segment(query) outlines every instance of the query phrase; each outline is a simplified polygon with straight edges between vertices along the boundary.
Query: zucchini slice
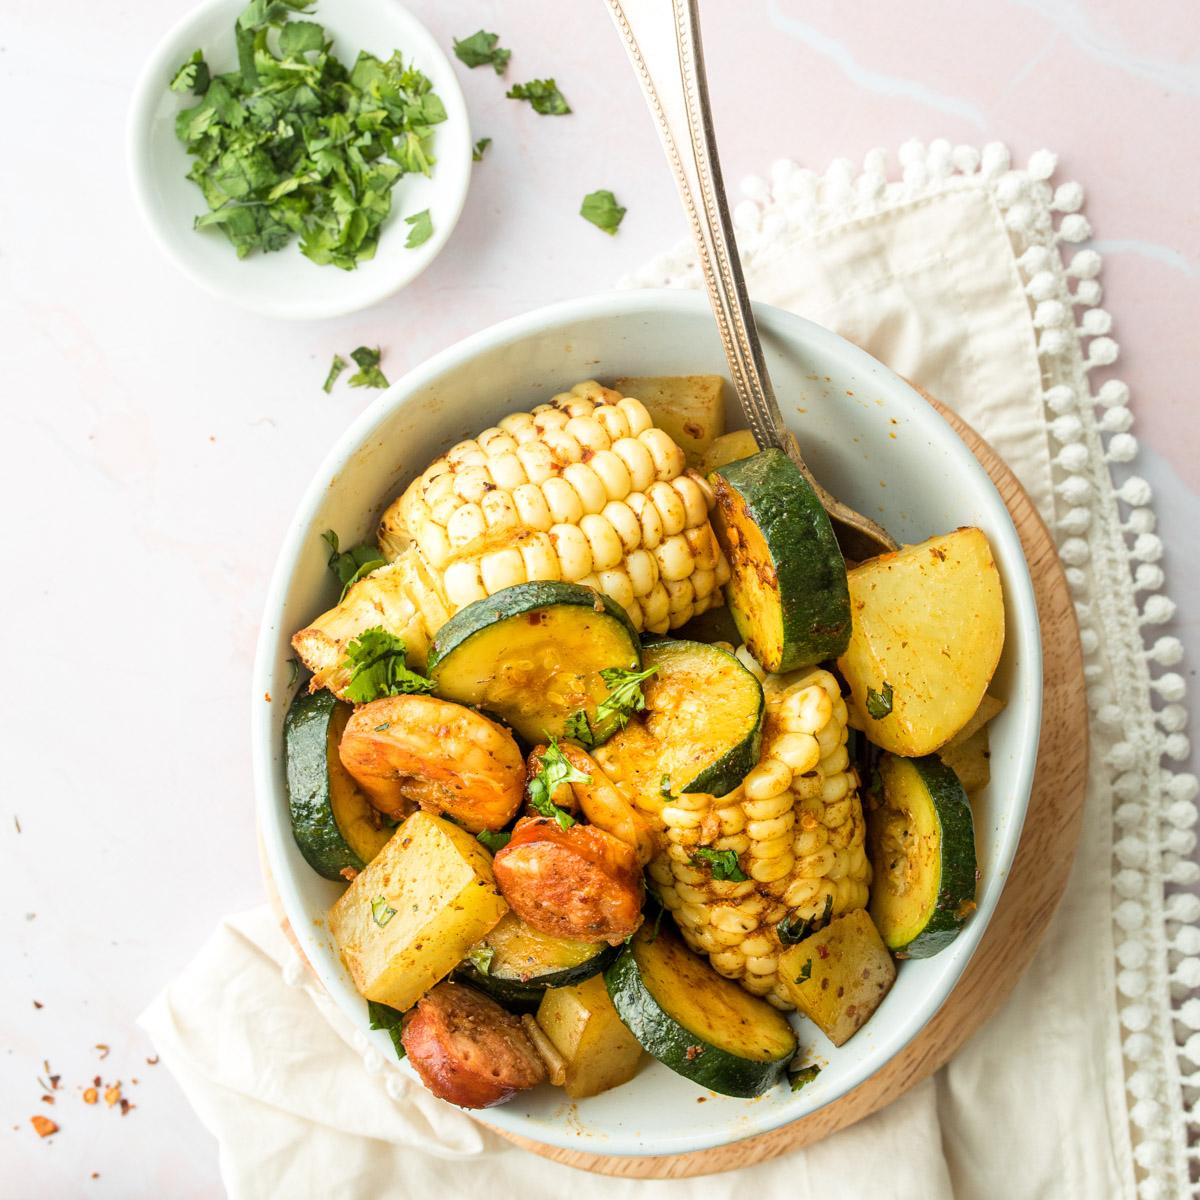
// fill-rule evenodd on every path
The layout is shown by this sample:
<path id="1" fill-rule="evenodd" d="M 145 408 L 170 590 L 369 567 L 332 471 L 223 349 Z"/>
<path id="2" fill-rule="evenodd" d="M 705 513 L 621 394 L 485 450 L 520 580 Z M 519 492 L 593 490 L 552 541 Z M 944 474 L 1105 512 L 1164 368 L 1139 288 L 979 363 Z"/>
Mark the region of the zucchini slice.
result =
<path id="1" fill-rule="evenodd" d="M 734 655 L 719 647 L 694 641 L 664 640 L 648 644 L 643 651 L 643 668 L 658 668 L 642 685 L 646 708 L 596 752 L 601 765 L 614 764 L 618 775 L 642 797 L 666 801 L 666 795 L 693 792 L 722 796 L 734 790 L 759 760 L 765 704 L 761 683 Z"/>
<path id="2" fill-rule="evenodd" d="M 774 447 L 716 469 L 709 477 L 717 497 L 712 519 L 714 531 L 731 564 L 731 577 L 726 589 L 726 599 L 738 629 L 755 659 L 769 672 L 780 673 L 838 656 L 845 650 L 851 633 L 851 612 L 845 564 L 828 517 L 813 488 L 784 452 Z"/>
<path id="3" fill-rule="evenodd" d="M 472 949 L 459 971 L 464 978 L 502 1003 L 516 1007 L 537 1007 L 546 989 L 576 984 L 601 972 L 616 958 L 617 948 L 603 943 L 576 942 L 536 931 L 510 910 L 492 930 Z"/>
<path id="4" fill-rule="evenodd" d="M 394 832 L 342 765 L 337 749 L 352 708 L 336 699 L 328 690 L 310 694 L 300 693 L 289 708 L 284 727 L 287 785 L 293 835 L 305 859 L 319 874 L 330 879 L 343 879 L 346 868 L 359 871 L 378 854 Z"/>
<path id="5" fill-rule="evenodd" d="M 693 1082 L 725 1095 L 751 1097 L 763 1093 L 778 1081 L 797 1048 L 796 1036 L 786 1018 L 769 1004 L 722 977 L 664 927 L 654 936 L 642 928 L 606 974 L 606 984 L 620 1018 L 651 1056 Z"/>
<path id="6" fill-rule="evenodd" d="M 640 661 L 639 637 L 623 608 L 610 598 L 590 588 L 562 582 L 535 582 L 511 586 L 465 607 L 442 626 L 434 638 L 426 669 L 440 697 L 481 708 L 505 721 L 530 744 L 561 736 L 569 716 L 584 707 L 591 716 L 610 690 L 599 674 L 605 668 L 637 669 Z"/>
<path id="7" fill-rule="evenodd" d="M 909 760 L 885 753 L 879 763 L 880 782 L 866 821 L 873 875 L 869 911 L 887 946 L 899 957 L 924 958 L 938 953 L 953 941 L 975 907 L 976 861 L 972 812 L 967 796 L 956 774 L 934 755 Z"/>

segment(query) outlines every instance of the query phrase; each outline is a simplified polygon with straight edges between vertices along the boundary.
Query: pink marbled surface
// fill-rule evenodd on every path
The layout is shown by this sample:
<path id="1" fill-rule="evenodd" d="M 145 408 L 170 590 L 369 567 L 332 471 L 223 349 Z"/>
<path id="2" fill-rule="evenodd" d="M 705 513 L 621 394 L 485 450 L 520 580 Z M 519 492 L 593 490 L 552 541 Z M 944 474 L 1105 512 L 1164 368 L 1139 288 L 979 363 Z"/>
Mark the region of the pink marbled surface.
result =
<path id="1" fill-rule="evenodd" d="M 0 339 L 4 352 L 5 649 L 11 677 L 2 721 L 0 927 L 9 956 L 0 984 L 6 1052 L 0 1057 L 0 1196 L 211 1196 L 219 1191 L 215 1147 L 132 1024 L 147 999 L 188 959 L 222 913 L 261 899 L 254 844 L 246 712 L 250 660 L 268 572 L 294 502 L 329 443 L 371 397 L 342 388 L 329 398 L 319 388 L 332 352 L 382 342 L 391 377 L 479 326 L 551 300 L 602 289 L 686 232 L 640 93 L 600 2 L 409 3 L 444 43 L 484 25 L 513 47 L 512 79 L 556 74 L 576 113 L 547 121 L 508 101 L 489 71 L 461 72 L 476 134 L 494 137 L 450 248 L 411 289 L 366 313 L 317 325 L 286 325 L 238 313 L 198 292 L 162 259 L 138 225 L 124 175 L 123 122 L 132 82 L 156 37 L 187 8 L 186 0 L 47 6 L 16 0 L 0 15 L 0 93 L 10 114 L 7 187 L 0 191 Z M 1143 451 L 1134 468 L 1154 484 L 1171 590 L 1183 604 L 1179 627 L 1197 662 L 1195 530 L 1200 521 L 1200 429 L 1194 349 L 1200 306 L 1200 228 L 1195 147 L 1200 120 L 1200 28 L 1194 4 L 1088 0 L 836 4 L 829 0 L 704 0 L 706 44 L 726 174 L 731 183 L 785 155 L 813 167 L 911 138 L 1008 142 L 1019 161 L 1044 145 L 1060 153 L 1060 178 L 1080 180 L 1105 263 L 1102 280 Z M 39 1143 L 30 1129 L 43 1057 L 65 1076 L 58 1137 Z M 127 1117 L 83 1108 L 74 1087 L 99 1071 L 124 1081 L 138 1108 Z M 576 216 L 581 194 L 610 187 L 630 210 L 617 239 L 606 238 Z M 113 1047 L 100 1068 L 94 1043 Z"/>

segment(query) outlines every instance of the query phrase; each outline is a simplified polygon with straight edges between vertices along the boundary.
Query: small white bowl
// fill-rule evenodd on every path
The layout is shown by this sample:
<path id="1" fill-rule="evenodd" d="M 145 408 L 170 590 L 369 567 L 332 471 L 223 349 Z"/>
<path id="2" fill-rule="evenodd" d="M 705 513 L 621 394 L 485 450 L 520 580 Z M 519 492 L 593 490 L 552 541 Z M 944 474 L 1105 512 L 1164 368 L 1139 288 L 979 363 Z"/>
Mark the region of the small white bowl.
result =
<path id="1" fill-rule="evenodd" d="M 560 1091 L 542 1086 L 486 1113 L 487 1122 L 544 1143 L 617 1155 L 653 1156 L 710 1148 L 774 1129 L 837 1099 L 879 1069 L 916 1035 L 947 998 L 983 936 L 1007 877 L 1020 836 L 1033 776 L 1041 719 L 1041 648 L 1037 609 L 1020 541 L 1002 500 L 982 467 L 945 421 L 911 386 L 857 347 L 805 320 L 766 305 L 754 307 L 768 365 L 785 416 L 815 473 L 833 493 L 881 522 L 904 543 L 966 525 L 980 526 L 988 537 L 1003 580 L 1007 627 L 1003 657 L 991 687 L 1008 702 L 991 726 L 991 783 L 974 802 L 980 880 L 977 911 L 951 946 L 933 958 L 904 961 L 891 991 L 866 1025 L 846 1045 L 835 1049 L 810 1023 L 796 1019 L 802 1047 L 826 1065 L 817 1079 L 797 1093 L 781 1085 L 753 1101 L 716 1096 L 653 1062 L 624 1086 L 570 1106 Z M 343 889 L 310 870 L 291 836 L 281 730 L 294 686 L 289 684 L 290 635 L 337 600 L 321 532 L 333 527 L 348 545 L 371 538 L 381 509 L 438 454 L 514 411 L 527 410 L 585 378 L 728 371 L 707 298 L 695 292 L 626 291 L 557 304 L 486 329 L 436 355 L 382 393 L 333 447 L 307 490 L 286 535 L 268 594 L 253 676 L 252 736 L 259 824 L 270 870 L 295 935 L 325 987 L 356 1026 L 368 1033 L 366 1003 L 356 993 L 325 925 L 326 911 Z M 368 1034 L 385 1058 L 395 1058 L 385 1032 Z"/>
<path id="2" fill-rule="evenodd" d="M 150 230 L 165 252 L 191 279 L 216 296 L 268 316 L 293 319 L 330 318 L 363 309 L 387 297 L 417 277 L 445 245 L 462 211 L 471 175 L 471 137 L 465 102 L 449 59 L 426 29 L 395 0 L 339 0 L 318 6 L 307 18 L 325 25 L 340 59 L 350 66 L 361 49 L 386 59 L 396 48 L 428 76 L 447 113 L 447 120 L 436 127 L 434 150 L 437 160 L 430 179 L 415 173 L 401 177 L 392 191 L 392 210 L 383 227 L 375 257 L 350 271 L 314 263 L 301 254 L 296 238 L 280 251 L 253 254 L 239 261 L 231 244 L 218 229 L 194 230 L 194 219 L 208 210 L 198 187 L 186 177 L 192 160 L 174 133 L 175 114 L 197 101 L 191 95 L 171 92 L 168 85 L 178 67 L 199 47 L 214 74 L 237 68 L 233 29 L 246 0 L 206 0 L 164 36 L 147 63 L 134 94 L 128 122 L 128 152 L 134 192 Z M 404 217 L 429 208 L 435 232 L 419 247 L 407 249 Z"/>

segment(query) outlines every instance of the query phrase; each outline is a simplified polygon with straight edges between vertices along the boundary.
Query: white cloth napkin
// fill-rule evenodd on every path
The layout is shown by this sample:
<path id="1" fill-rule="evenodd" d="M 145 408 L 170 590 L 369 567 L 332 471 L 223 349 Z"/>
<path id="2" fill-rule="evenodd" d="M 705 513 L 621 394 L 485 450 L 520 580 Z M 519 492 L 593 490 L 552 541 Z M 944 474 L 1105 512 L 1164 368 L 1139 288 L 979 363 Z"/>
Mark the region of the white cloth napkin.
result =
<path id="1" fill-rule="evenodd" d="M 1059 538 L 1080 612 L 1095 737 L 1084 833 L 1071 884 L 1036 959 L 1001 1012 L 942 1071 L 877 1115 L 810 1148 L 728 1176 L 640 1183 L 587 1175 L 520 1152 L 391 1069 L 321 993 L 265 908 L 223 922 L 188 970 L 156 999 L 141 1020 L 220 1146 L 222 1173 L 231 1196 L 463 1197 L 479 1194 L 610 1199 L 633 1191 L 665 1197 L 760 1195 L 826 1200 L 865 1194 L 931 1200 L 1011 1197 L 1181 1197 L 1188 1188 L 1181 1064 L 1200 1057 L 1188 1031 L 1200 1022 L 1172 984 L 1196 976 L 1198 902 L 1172 885 L 1189 882 L 1176 868 L 1195 817 L 1195 778 L 1161 768 L 1174 751 L 1172 717 L 1151 709 L 1151 687 L 1178 706 L 1183 679 L 1150 671 L 1178 661 L 1178 642 L 1162 637 L 1146 652 L 1140 628 L 1168 619 L 1145 484 L 1134 477 L 1114 493 L 1107 462 L 1132 459 L 1126 388 L 1111 380 L 1091 394 L 1087 372 L 1116 358 L 1097 283 L 1098 255 L 1083 249 L 1064 267 L 1058 245 L 1088 238 L 1078 185 L 1050 186 L 1054 157 L 1042 151 L 1016 172 L 1002 146 L 972 149 L 937 143 L 902 147 L 903 181 L 887 183 L 882 152 L 871 154 L 861 173 L 838 161 L 822 177 L 780 162 L 767 180 L 748 180 L 736 214 L 751 292 L 842 333 L 961 412 L 1011 464 Z M 696 265 L 685 250 L 654 263 L 628 283 L 697 286 Z"/>

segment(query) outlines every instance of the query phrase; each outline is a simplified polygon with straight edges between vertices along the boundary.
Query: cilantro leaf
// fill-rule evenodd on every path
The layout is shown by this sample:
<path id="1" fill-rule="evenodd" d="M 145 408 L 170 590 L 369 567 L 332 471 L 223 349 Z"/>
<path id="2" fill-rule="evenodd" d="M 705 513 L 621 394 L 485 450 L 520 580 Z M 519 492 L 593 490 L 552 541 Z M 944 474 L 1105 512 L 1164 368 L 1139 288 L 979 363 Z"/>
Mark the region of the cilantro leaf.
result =
<path id="1" fill-rule="evenodd" d="M 376 925 L 381 928 L 385 927 L 396 914 L 396 910 L 390 906 L 384 896 L 380 895 L 370 902 L 372 918 Z"/>
<path id="2" fill-rule="evenodd" d="M 194 94 L 203 96 L 208 89 L 211 77 L 209 69 L 203 58 L 203 52 L 198 48 L 187 61 L 178 68 L 169 85 L 169 90 L 180 93 L 190 91 Z"/>
<path id="3" fill-rule="evenodd" d="M 473 161 L 478 162 L 482 161 L 484 154 L 493 140 L 489 137 L 485 137 L 478 140 L 473 147 L 472 157 Z"/>
<path id="4" fill-rule="evenodd" d="M 544 115 L 566 115 L 572 111 L 557 87 L 554 78 L 540 80 L 536 79 L 523 84 L 516 84 L 505 93 L 507 98 L 529 101 L 535 112 Z"/>
<path id="5" fill-rule="evenodd" d="M 479 974 L 487 976 L 490 972 L 490 966 L 495 954 L 494 948 L 486 945 L 477 945 L 468 952 L 467 959 Z"/>
<path id="6" fill-rule="evenodd" d="M 335 530 L 326 530 L 321 536 L 330 547 L 331 552 L 327 565 L 343 585 L 339 603 L 351 586 L 359 580 L 387 563 L 373 544 L 364 544 L 356 546 L 345 552 L 340 552 L 340 542 Z"/>
<path id="7" fill-rule="evenodd" d="M 805 1086 L 815 1080 L 821 1072 L 821 1067 L 815 1064 L 799 1069 L 791 1074 L 790 1085 L 793 1092 L 800 1090 Z"/>
<path id="8" fill-rule="evenodd" d="M 282 55 L 286 58 L 297 58 L 309 52 L 325 50 L 326 44 L 326 36 L 323 27 L 312 21 L 293 21 L 284 25 L 280 34 L 279 44 Z"/>
<path id="9" fill-rule="evenodd" d="M 346 698 L 356 704 L 364 704 L 381 697 L 402 694 L 427 693 L 433 689 L 433 682 L 409 669 L 406 662 L 406 646 L 404 640 L 377 626 L 364 631 L 347 646 L 343 668 L 351 671 L 351 678 L 345 689 Z"/>
<path id="10" fill-rule="evenodd" d="M 602 744 L 626 726 L 633 713 L 645 710 L 645 700 L 640 684 L 658 670 L 656 666 L 641 672 L 618 668 L 604 668 L 599 674 L 610 689 L 608 695 L 597 706 L 594 718 L 589 718 L 585 710 L 581 709 L 570 715 L 564 728 L 564 734 L 587 748 L 593 748 Z"/>
<path id="11" fill-rule="evenodd" d="M 507 845 L 511 837 L 511 833 L 507 831 L 496 831 L 484 830 L 476 835 L 477 840 L 487 848 L 490 852 L 494 854 Z"/>
<path id="12" fill-rule="evenodd" d="M 360 369 L 348 380 L 350 387 L 367 387 L 385 389 L 391 385 L 379 367 L 381 356 L 381 349 L 361 346 L 351 352 L 351 358 Z"/>
<path id="13" fill-rule="evenodd" d="M 576 823 L 572 816 L 553 802 L 553 795 L 561 784 L 576 782 L 591 782 L 591 777 L 575 768 L 564 755 L 556 740 L 552 738 L 546 750 L 539 758 L 539 772 L 527 784 L 527 793 L 530 806 L 543 817 L 555 819 L 563 830 L 567 829 Z"/>
<path id="14" fill-rule="evenodd" d="M 373 1030 L 387 1030 L 398 1058 L 402 1059 L 406 1057 L 406 1051 L 401 1039 L 404 1014 L 397 1010 L 374 1001 L 368 1001 L 369 1027 Z"/>
<path id="15" fill-rule="evenodd" d="M 486 65 L 492 65 L 497 75 L 503 75 L 512 52 L 497 45 L 499 38 L 497 34 L 481 30 L 463 40 L 453 39 L 454 53 L 463 64 L 470 68 Z"/>
<path id="16" fill-rule="evenodd" d="M 745 882 L 749 877 L 740 869 L 737 854 L 732 850 L 717 851 L 708 847 L 698 847 L 691 856 L 691 864 L 698 867 L 703 864 L 709 865 L 713 879 L 718 881 Z"/>
<path id="17" fill-rule="evenodd" d="M 671 782 L 670 775 L 665 774 L 660 778 L 659 791 L 660 795 L 668 799 L 672 797 Z"/>
<path id="18" fill-rule="evenodd" d="M 330 394 L 337 379 L 340 375 L 349 365 L 346 360 L 339 355 L 335 353 L 323 386 L 323 390 L 326 394 Z"/>
<path id="19" fill-rule="evenodd" d="M 800 972 L 795 981 L 798 984 L 808 981 L 811 977 L 813 964 L 810 956 L 802 966 Z"/>
<path id="20" fill-rule="evenodd" d="M 783 945 L 792 945 L 803 941 L 810 935 L 828 924 L 832 913 L 833 898 L 831 894 L 827 894 L 824 910 L 819 916 L 802 917 L 797 914 L 790 914 L 776 924 L 776 934 Z"/>
<path id="21" fill-rule="evenodd" d="M 866 708 L 869 716 L 876 720 L 884 719 L 892 712 L 894 695 L 892 686 L 885 680 L 881 692 L 867 686 Z"/>
<path id="22" fill-rule="evenodd" d="M 581 216 L 609 235 L 614 237 L 627 209 L 617 204 L 613 192 L 606 190 L 599 190 L 588 194 L 584 197 L 580 211 Z"/>
<path id="23" fill-rule="evenodd" d="M 432 235 L 434 231 L 429 209 L 427 209 L 404 218 L 404 223 L 411 227 L 405 244 L 407 248 L 414 248 L 425 243 Z"/>

